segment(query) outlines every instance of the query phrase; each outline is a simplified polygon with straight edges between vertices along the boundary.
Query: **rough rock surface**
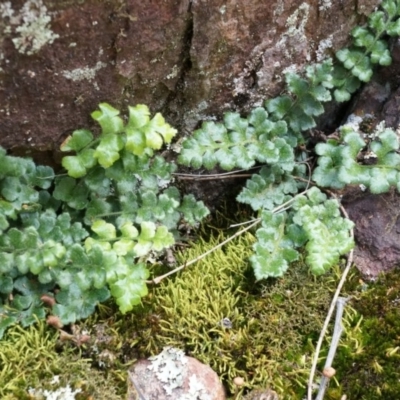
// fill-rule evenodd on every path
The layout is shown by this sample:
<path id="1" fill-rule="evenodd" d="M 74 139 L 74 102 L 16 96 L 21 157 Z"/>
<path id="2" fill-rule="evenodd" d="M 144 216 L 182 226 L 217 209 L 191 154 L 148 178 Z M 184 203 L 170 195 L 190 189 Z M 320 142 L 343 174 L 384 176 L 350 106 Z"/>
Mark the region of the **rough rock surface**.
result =
<path id="1" fill-rule="evenodd" d="M 194 358 L 185 356 L 182 351 L 171 347 L 167 347 L 158 355 L 146 360 L 140 360 L 128 371 L 128 400 L 200 400 L 226 400 L 224 389 L 216 373 L 208 366 L 201 363 Z"/>
<path id="2" fill-rule="evenodd" d="M 39 163 L 58 164 L 57 148 L 74 129 L 83 127 L 94 128 L 90 115 L 99 102 L 106 101 L 122 109 L 129 104 L 146 103 L 154 111 L 159 111 L 184 134 L 189 133 L 202 120 L 219 119 L 226 110 L 236 110 L 245 113 L 265 99 L 276 95 L 282 90 L 282 72 L 286 69 L 301 69 L 305 64 L 322 60 L 347 43 L 349 33 L 353 27 L 366 21 L 366 16 L 379 4 L 379 0 L 357 0 L 342 1 L 320 0 L 273 0 L 267 3 L 263 0 L 172 0 L 140 2 L 133 0 L 59 0 L 0 0 L 0 145 L 19 155 L 32 154 Z M 330 106 L 320 120 L 322 129 L 340 125 L 340 117 L 351 112 L 361 115 L 372 114 L 377 121 L 385 120 L 389 127 L 399 126 L 400 88 L 400 47 L 398 39 L 392 39 L 393 65 L 376 73 L 374 81 L 362 89 L 347 113 Z M 374 244 L 383 248 L 373 250 L 365 236 L 368 232 L 385 240 L 378 220 L 376 225 L 358 226 L 356 234 L 360 247 L 364 246 L 364 261 L 359 257 L 360 268 L 373 274 L 379 264 L 384 270 L 398 258 L 386 251 L 387 241 L 378 241 Z M 229 186 L 220 182 L 207 184 L 194 182 L 189 190 L 196 193 L 196 186 L 201 185 L 202 198 L 211 208 Z M 396 246 L 396 236 L 388 241 Z M 378 258 L 385 260 L 382 264 L 376 263 Z M 387 210 L 380 208 L 379 215 Z M 360 206 L 364 208 L 367 197 Z"/>
<path id="3" fill-rule="evenodd" d="M 365 278 L 375 278 L 379 273 L 388 271 L 400 264 L 400 194 L 393 190 L 389 193 L 377 195 L 362 192 L 359 188 L 347 189 L 342 201 L 351 219 L 355 222 L 355 236 L 357 245 L 354 254 L 354 260 L 355 264 Z"/>
<path id="4" fill-rule="evenodd" d="M 373 278 L 382 272 L 386 272 L 400 265 L 400 195 L 394 190 L 387 194 L 375 195 L 363 191 L 358 187 L 349 187 L 344 190 L 342 202 L 351 218 L 355 223 L 355 234 L 356 244 L 354 259 L 356 265 L 365 278 Z M 367 116 L 366 120 L 370 120 L 370 126 L 365 127 L 373 132 L 375 126 L 382 121 L 385 121 L 386 126 L 398 130 L 400 122 L 399 108 L 400 104 L 400 91 L 396 84 L 400 70 L 390 67 L 378 72 L 372 81 L 363 88 L 355 99 L 352 106 L 348 112 L 363 117 Z M 393 45 L 392 53 L 394 60 L 400 60 L 400 44 L 397 40 Z"/>
<path id="5" fill-rule="evenodd" d="M 352 27 L 363 22 L 380 0 L 337 1 L 321 0 L 275 0 L 267 3 L 263 0 L 172 0 L 139 2 L 132 0 L 103 1 L 87 0 L 52 1 L 48 0 L 0 0 L 0 144 L 18 154 L 24 153 L 28 148 L 39 153 L 37 157 L 43 162 L 45 151 L 51 157 L 64 139 L 72 130 L 93 125 L 89 115 L 102 100 L 121 108 L 128 104 L 146 103 L 155 111 L 162 111 L 168 120 L 184 132 L 196 126 L 200 120 L 219 118 L 224 111 L 234 109 L 245 112 L 268 97 L 276 95 L 282 88 L 282 71 L 286 68 L 300 68 L 306 63 L 316 61 L 332 53 L 345 44 Z"/>

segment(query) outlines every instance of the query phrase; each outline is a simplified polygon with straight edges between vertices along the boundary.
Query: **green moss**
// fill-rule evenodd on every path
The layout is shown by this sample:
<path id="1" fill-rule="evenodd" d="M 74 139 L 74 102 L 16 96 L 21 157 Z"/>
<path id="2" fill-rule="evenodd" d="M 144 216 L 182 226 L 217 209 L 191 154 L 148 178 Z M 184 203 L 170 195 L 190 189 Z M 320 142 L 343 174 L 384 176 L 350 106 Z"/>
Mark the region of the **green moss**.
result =
<path id="1" fill-rule="evenodd" d="M 310 343 L 310 338 L 314 343 L 318 336 L 338 280 L 338 271 L 333 271 L 321 277 L 316 277 L 308 273 L 307 267 L 302 262 L 292 266 L 289 273 L 282 279 L 255 283 L 248 260 L 255 238 L 248 232 L 175 277 L 166 281 L 152 292 L 151 297 L 144 300 L 143 311 L 157 321 L 141 331 L 142 338 L 137 342 L 142 352 L 155 354 L 168 345 L 182 349 L 188 354 L 211 366 L 233 394 L 232 380 L 238 375 L 245 379 L 245 390 L 257 387 L 271 387 L 287 399 L 299 399 L 304 393 L 313 347 Z M 228 234 L 217 234 L 205 239 L 200 239 L 187 251 L 178 256 L 179 262 L 195 258 L 226 238 Z M 143 315 L 135 314 L 141 319 Z"/>
<path id="2" fill-rule="evenodd" d="M 163 281 L 161 285 L 151 288 L 148 296 L 143 299 L 142 305 L 122 318 L 115 310 L 114 306 L 102 306 L 98 313 L 82 324 L 95 337 L 109 337 L 105 347 L 117 356 L 116 370 L 123 371 L 123 363 L 160 353 L 165 346 L 175 346 L 212 367 L 232 394 L 234 390 L 232 383 L 234 377 L 241 376 L 246 380 L 242 393 L 254 388 L 270 387 L 278 392 L 283 400 L 300 399 L 304 393 L 314 348 L 312 344 L 316 342 L 340 274 L 339 268 L 321 277 L 313 276 L 302 262 L 292 266 L 283 279 L 255 282 L 253 272 L 248 261 L 255 238 L 248 232 L 184 271 Z M 196 258 L 229 236 L 229 232 L 219 228 L 204 233 L 189 249 L 177 255 L 178 264 Z M 93 359 L 97 358 L 92 346 L 88 346 L 85 355 Z M 100 325 L 103 329 L 101 336 L 96 331 Z M 101 351 L 101 345 L 96 338 L 98 350 Z"/>
<path id="3" fill-rule="evenodd" d="M 82 358 L 79 352 L 71 346 L 65 346 L 59 351 L 58 333 L 53 329 L 47 327 L 41 320 L 37 325 L 26 328 L 17 325 L 9 329 L 6 335 L 0 342 L 0 399 L 14 399 L 23 400 L 32 398 L 28 391 L 31 387 L 37 390 L 44 389 L 53 391 L 60 387 L 68 385 L 74 389 L 80 388 L 81 392 L 76 396 L 76 400 L 91 399 L 105 399 L 116 400 L 122 398 L 117 393 L 118 381 L 110 379 L 105 379 L 106 374 L 91 366 L 91 360 Z M 56 384 L 52 384 L 54 376 L 58 376 L 60 381 Z"/>
<path id="4" fill-rule="evenodd" d="M 315 345 L 341 272 L 339 267 L 320 277 L 312 276 L 302 261 L 292 266 L 283 279 L 255 282 L 248 260 L 255 238 L 250 232 L 231 242 L 199 262 L 152 288 L 140 307 L 122 317 L 112 303 L 99 306 L 97 313 L 76 327 L 89 333 L 91 341 L 78 348 L 72 344 L 60 346 L 57 332 L 45 326 L 43 322 L 29 328 L 12 327 L 0 343 L 0 399 L 27 399 L 29 387 L 56 390 L 50 383 L 54 375 L 60 375 L 60 386 L 69 385 L 83 390 L 78 398 L 120 399 L 126 396 L 126 369 L 137 359 L 161 352 L 164 346 L 173 345 L 212 367 L 232 394 L 234 390 L 232 383 L 234 377 L 241 376 L 246 380 L 241 395 L 255 388 L 271 388 L 278 392 L 282 400 L 303 399 Z M 349 275 L 343 295 L 350 293 L 355 297 L 345 308 L 344 323 L 346 330 L 333 365 L 338 371 L 326 395 L 326 399 L 339 400 L 344 393 L 350 398 L 370 400 L 377 398 L 397 399 L 400 392 L 399 378 L 400 352 L 398 341 L 400 334 L 400 318 L 398 306 L 400 295 L 400 272 L 394 273 L 382 278 L 367 289 L 354 269 Z M 187 250 L 177 255 L 177 262 L 182 263 L 197 257 L 229 236 L 215 220 L 218 227 L 206 232 Z M 320 372 L 329 346 L 329 333 L 321 354 Z"/>
<path id="5" fill-rule="evenodd" d="M 329 393 L 331 399 L 339 399 L 341 394 L 345 394 L 351 399 L 373 400 L 379 398 L 394 400 L 399 398 L 400 388 L 400 283 L 400 270 L 395 271 L 383 276 L 375 283 L 371 283 L 368 290 L 351 302 L 355 310 L 353 316 L 348 321 L 346 345 L 340 348 L 336 360 L 338 373 L 337 377 L 340 384 L 340 390 L 336 387 L 333 393 Z"/>

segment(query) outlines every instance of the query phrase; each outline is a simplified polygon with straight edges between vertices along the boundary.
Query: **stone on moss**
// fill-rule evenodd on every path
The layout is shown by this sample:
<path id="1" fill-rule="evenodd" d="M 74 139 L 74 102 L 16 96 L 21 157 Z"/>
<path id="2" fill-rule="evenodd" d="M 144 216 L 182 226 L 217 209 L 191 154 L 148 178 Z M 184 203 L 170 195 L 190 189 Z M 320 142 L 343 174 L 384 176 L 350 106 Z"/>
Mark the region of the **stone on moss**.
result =
<path id="1" fill-rule="evenodd" d="M 225 400 L 225 396 L 224 389 L 216 373 L 208 366 L 191 357 L 186 357 L 181 350 L 170 347 L 166 347 L 161 353 L 146 360 L 140 360 L 129 370 L 128 385 L 128 400 L 135 400 L 143 398 L 147 400 L 168 400 L 172 399 L 179 400 Z"/>

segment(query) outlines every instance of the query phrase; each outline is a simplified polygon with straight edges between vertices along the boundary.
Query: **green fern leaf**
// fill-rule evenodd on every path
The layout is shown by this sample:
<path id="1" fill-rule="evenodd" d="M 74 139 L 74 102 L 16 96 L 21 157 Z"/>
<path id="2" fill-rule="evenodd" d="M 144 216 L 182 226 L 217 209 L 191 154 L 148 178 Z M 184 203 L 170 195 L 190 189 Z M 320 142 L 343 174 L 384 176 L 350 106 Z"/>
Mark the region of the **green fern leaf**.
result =
<path id="1" fill-rule="evenodd" d="M 147 147 L 145 133 L 135 128 L 127 127 L 126 130 L 126 141 L 125 146 L 126 150 L 127 150 L 133 153 L 134 155 L 139 156 L 144 155 Z"/>
<path id="2" fill-rule="evenodd" d="M 382 11 L 378 11 L 373 13 L 369 16 L 370 23 L 379 33 L 384 31 L 384 27 L 383 23 L 385 19 L 384 13 Z M 391 0 L 386 0 L 382 2 L 380 6 L 385 10 L 389 19 L 393 19 L 394 17 L 398 16 L 398 9 L 395 1 Z M 372 20 L 378 20 L 382 21 L 381 29 L 379 29 L 379 26 L 375 27 L 372 22 Z"/>
<path id="3" fill-rule="evenodd" d="M 310 94 L 303 94 L 302 98 L 301 99 L 301 105 L 302 109 L 307 116 L 316 116 L 321 115 L 324 111 L 324 109 L 320 101 L 318 100 Z"/>
<path id="4" fill-rule="evenodd" d="M 93 141 L 93 136 L 90 130 L 84 129 L 80 129 L 74 131 L 71 136 L 66 139 L 60 147 L 60 151 L 66 152 L 73 151 L 78 152 L 82 150 L 87 146 Z"/>
<path id="5" fill-rule="evenodd" d="M 273 114 L 275 120 L 281 120 L 290 113 L 293 103 L 292 99 L 288 96 L 280 96 L 273 99 L 268 100 L 266 101 L 265 106 L 267 109 L 269 113 Z"/>
<path id="6" fill-rule="evenodd" d="M 290 115 L 288 115 L 289 125 L 295 132 L 300 132 L 308 130 L 314 128 L 316 125 L 316 123 L 312 116 L 306 114 L 300 105 L 297 105 L 292 108 Z"/>
<path id="7" fill-rule="evenodd" d="M 243 133 L 245 133 L 247 129 L 249 121 L 245 118 L 241 118 L 239 113 L 231 112 L 226 112 L 224 116 L 224 123 L 227 129 L 238 132 Z"/>
<path id="8" fill-rule="evenodd" d="M 392 59 L 390 53 L 390 51 L 388 50 L 386 42 L 385 42 L 381 40 L 377 40 L 373 45 L 371 49 L 371 53 L 370 58 L 371 58 L 371 62 L 375 64 L 379 64 L 383 66 L 389 66 L 391 63 Z"/>
<path id="9" fill-rule="evenodd" d="M 139 130 L 150 122 L 150 113 L 149 108 L 145 105 L 139 104 L 134 107 L 130 106 L 128 108 L 129 114 L 129 118 L 127 126 L 127 128 L 134 130 Z"/>
<path id="10" fill-rule="evenodd" d="M 347 253 L 355 244 L 348 231 L 355 225 L 350 220 L 340 217 L 339 205 L 336 200 L 327 200 L 326 195 L 317 188 L 313 187 L 307 192 L 308 204 L 302 195 L 302 200 L 298 205 L 294 207 L 296 211 L 293 216 L 293 222 L 303 229 L 308 239 L 306 246 L 307 254 L 306 261 L 313 273 L 318 275 L 325 272 L 339 261 L 340 256 Z"/>
<path id="11" fill-rule="evenodd" d="M 271 277 L 280 277 L 287 271 L 289 263 L 298 259 L 298 252 L 292 248 L 293 243 L 285 237 L 285 221 L 286 213 L 276 214 L 266 211 L 262 211 L 262 227 L 257 230 L 256 235 L 258 240 L 253 247 L 255 252 L 250 258 L 256 279 L 259 280 Z"/>
<path id="12" fill-rule="evenodd" d="M 316 87 L 322 86 L 325 88 L 330 89 L 334 87 L 332 82 L 333 76 L 333 63 L 331 58 L 329 58 L 318 64 L 313 64 L 305 68 L 307 78 L 309 79 L 311 86 L 311 90 L 315 90 Z M 315 96 L 318 100 L 323 101 L 322 99 Z"/>
<path id="13" fill-rule="evenodd" d="M 103 302 L 109 298 L 110 294 L 108 288 L 92 289 L 88 291 L 82 291 L 77 284 L 73 283 L 66 288 L 59 291 L 56 296 L 57 303 L 52 307 L 53 314 L 59 317 L 63 324 L 67 324 L 74 323 L 78 320 L 86 318 L 93 313 L 97 304 Z"/>
<path id="14" fill-rule="evenodd" d="M 263 209 L 270 210 L 288 200 L 289 196 L 288 195 L 297 193 L 298 189 L 297 183 L 291 175 L 286 174 L 279 166 L 275 165 L 271 167 L 264 166 L 258 174 L 253 174 L 251 178 L 246 182 L 246 186 L 237 197 L 236 200 L 243 203 L 248 204 L 256 211 Z"/>
<path id="15" fill-rule="evenodd" d="M 79 152 L 78 156 L 67 156 L 63 157 L 62 161 L 62 165 L 67 171 L 69 176 L 75 178 L 79 178 L 86 175 L 88 169 L 93 168 L 96 164 L 96 160 L 94 156 L 95 152 L 93 149 L 86 149 Z"/>
<path id="16" fill-rule="evenodd" d="M 287 84 L 288 91 L 294 94 L 298 97 L 303 97 L 304 94 L 308 93 L 309 89 L 309 82 L 306 80 L 300 77 L 298 74 L 294 73 L 289 73 L 285 74 L 285 80 Z"/>
<path id="17" fill-rule="evenodd" d="M 100 103 L 99 106 L 100 110 L 94 111 L 91 115 L 93 119 L 97 121 L 100 125 L 102 129 L 102 134 L 106 136 L 109 135 L 114 135 L 123 131 L 124 125 L 122 119 L 118 116 L 120 113 L 119 111 L 107 103 Z"/>
<path id="18" fill-rule="evenodd" d="M 398 20 L 392 22 L 388 24 L 386 31 L 386 32 L 388 35 L 393 37 L 400 36 L 400 19 L 396 19 Z"/>
<path id="19" fill-rule="evenodd" d="M 371 193 L 378 194 L 387 192 L 390 188 L 390 184 L 387 178 L 387 171 L 383 169 L 375 168 L 374 168 L 370 170 L 370 180 L 369 185 L 368 185 L 371 192 Z"/>
<path id="20" fill-rule="evenodd" d="M 110 285 L 111 293 L 116 300 L 120 311 L 124 314 L 132 309 L 136 305 L 140 304 L 142 297 L 146 296 L 148 292 L 145 280 L 149 277 L 149 272 L 144 263 L 140 263 L 135 265 L 134 265 L 126 276 L 116 281 Z"/>
<path id="21" fill-rule="evenodd" d="M 354 41 L 354 45 L 360 47 L 364 47 L 370 50 L 375 43 L 375 37 L 367 28 L 358 26 L 359 27 L 355 27 L 352 31 L 352 35 L 355 40 Z"/>
<path id="22" fill-rule="evenodd" d="M 93 157 L 97 159 L 100 165 L 101 165 L 105 168 L 112 166 L 120 157 L 120 151 L 124 147 L 124 143 L 121 137 L 115 134 L 109 134 L 102 137 L 99 144 L 94 152 Z"/>

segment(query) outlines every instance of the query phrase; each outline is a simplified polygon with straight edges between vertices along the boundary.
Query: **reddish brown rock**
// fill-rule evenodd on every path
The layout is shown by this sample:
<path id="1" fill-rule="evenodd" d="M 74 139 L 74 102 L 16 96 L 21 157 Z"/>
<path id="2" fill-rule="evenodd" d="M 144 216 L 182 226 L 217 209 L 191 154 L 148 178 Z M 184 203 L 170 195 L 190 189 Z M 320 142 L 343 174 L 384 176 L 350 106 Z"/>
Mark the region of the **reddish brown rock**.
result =
<path id="1" fill-rule="evenodd" d="M 177 349 L 167 347 L 158 355 L 147 360 L 140 360 L 128 371 L 128 400 L 137 400 L 141 399 L 152 400 L 222 400 L 226 399 L 224 389 L 216 373 L 208 366 L 201 363 L 194 358 L 185 356 L 183 352 Z"/>
<path id="2" fill-rule="evenodd" d="M 400 195 L 394 190 L 387 194 L 375 195 L 363 192 L 358 188 L 349 188 L 346 191 L 342 201 L 349 215 L 350 219 L 356 223 L 355 228 L 356 248 L 354 254 L 354 261 L 356 266 L 366 278 L 373 278 L 382 272 L 386 272 L 400 265 Z"/>
<path id="3" fill-rule="evenodd" d="M 46 0 L 1 0 L 0 5 L 0 145 L 19 153 L 31 149 L 52 154 L 69 133 L 76 128 L 94 126 L 89 114 L 99 102 L 106 101 L 122 109 L 128 104 L 147 103 L 153 111 L 162 111 L 170 122 L 183 130 L 190 131 L 200 120 L 220 117 L 224 111 L 233 109 L 246 112 L 269 96 L 275 96 L 282 88 L 282 71 L 287 67 L 295 68 L 329 55 L 345 44 L 351 28 L 365 20 L 365 16 L 378 4 L 380 0 L 339 1 L 319 0 L 277 0 L 266 3 L 262 0 L 216 0 L 211 2 L 203 0 L 174 0 L 139 2 L 132 0 L 105 1 L 83 0 L 54 1 Z"/>

